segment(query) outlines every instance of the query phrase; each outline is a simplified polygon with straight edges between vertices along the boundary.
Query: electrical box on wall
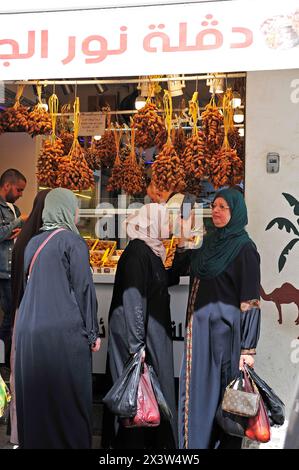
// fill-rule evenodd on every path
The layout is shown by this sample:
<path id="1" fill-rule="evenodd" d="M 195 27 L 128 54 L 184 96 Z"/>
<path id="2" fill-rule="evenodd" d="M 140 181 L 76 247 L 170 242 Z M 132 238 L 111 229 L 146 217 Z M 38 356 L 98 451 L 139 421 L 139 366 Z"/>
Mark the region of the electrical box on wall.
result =
<path id="1" fill-rule="evenodd" d="M 267 172 L 270 173 L 278 173 L 279 171 L 279 166 L 280 156 L 278 153 L 274 152 L 269 152 L 267 155 Z"/>

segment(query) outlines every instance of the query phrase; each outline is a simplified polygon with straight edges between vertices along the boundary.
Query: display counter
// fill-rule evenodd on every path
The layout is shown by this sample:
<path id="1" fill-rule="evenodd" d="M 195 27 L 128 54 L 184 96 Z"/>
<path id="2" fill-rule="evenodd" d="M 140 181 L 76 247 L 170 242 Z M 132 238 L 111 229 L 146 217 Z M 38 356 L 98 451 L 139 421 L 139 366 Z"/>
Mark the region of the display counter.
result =
<path id="1" fill-rule="evenodd" d="M 106 371 L 106 363 L 108 340 L 108 315 L 112 297 L 115 274 L 94 274 L 93 276 L 98 303 L 98 319 L 100 328 L 101 342 L 101 347 L 99 352 L 93 354 L 93 373 L 104 374 Z M 185 318 L 189 288 L 189 277 L 181 277 L 179 285 L 173 286 L 169 288 L 171 303 L 172 330 L 173 342 L 175 376 L 178 377 L 179 375 L 181 360 L 183 352 L 184 338 L 184 330 Z"/>

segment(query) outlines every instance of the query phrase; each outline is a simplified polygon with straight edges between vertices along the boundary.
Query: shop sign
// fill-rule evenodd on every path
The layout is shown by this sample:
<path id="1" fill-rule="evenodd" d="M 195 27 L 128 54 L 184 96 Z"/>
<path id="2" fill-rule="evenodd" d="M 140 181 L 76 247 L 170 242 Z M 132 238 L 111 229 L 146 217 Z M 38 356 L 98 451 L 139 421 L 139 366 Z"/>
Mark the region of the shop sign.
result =
<path id="1" fill-rule="evenodd" d="M 210 2 L 153 6 L 35 13 L 1 14 L 0 49 L 0 80 L 98 77 L 144 75 L 241 71 L 299 68 L 299 0 L 290 0 L 283 2 L 257 2 L 236 0 L 227 2 Z"/>
<path id="2" fill-rule="evenodd" d="M 80 113 L 80 119 L 79 136 L 100 136 L 104 133 L 105 129 L 105 114 L 97 112 L 86 113 L 82 112 L 84 113 Z"/>

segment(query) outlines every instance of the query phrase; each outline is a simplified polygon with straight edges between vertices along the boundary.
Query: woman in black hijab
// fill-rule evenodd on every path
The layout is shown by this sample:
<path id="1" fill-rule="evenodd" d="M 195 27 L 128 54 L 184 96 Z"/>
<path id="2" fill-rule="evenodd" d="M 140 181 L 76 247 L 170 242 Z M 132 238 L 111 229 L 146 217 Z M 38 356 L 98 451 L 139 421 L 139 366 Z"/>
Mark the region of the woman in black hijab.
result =
<path id="1" fill-rule="evenodd" d="M 24 255 L 25 249 L 30 239 L 38 233 L 42 225 L 42 215 L 45 199 L 50 190 L 50 189 L 39 191 L 34 200 L 32 210 L 18 237 L 13 250 L 12 255 L 11 281 L 12 289 L 12 324 L 14 324 L 15 317 L 23 296 L 24 290 Z M 15 341 L 14 329 L 13 329 L 11 354 L 10 361 L 11 372 L 10 377 L 10 386 L 12 398 L 10 406 L 10 423 L 11 425 L 10 440 L 13 444 L 18 444 L 17 422 L 15 402 L 14 371 Z"/>

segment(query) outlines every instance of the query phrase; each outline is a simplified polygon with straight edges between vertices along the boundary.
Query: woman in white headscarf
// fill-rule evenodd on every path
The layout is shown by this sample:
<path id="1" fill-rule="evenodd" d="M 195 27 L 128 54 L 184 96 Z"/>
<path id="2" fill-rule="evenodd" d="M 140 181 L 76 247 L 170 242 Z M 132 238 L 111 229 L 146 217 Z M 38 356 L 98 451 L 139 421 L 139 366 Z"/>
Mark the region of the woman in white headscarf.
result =
<path id="1" fill-rule="evenodd" d="M 15 380 L 19 443 L 21 448 L 47 449 L 60 448 L 91 448 L 92 431 L 92 384 L 91 351 L 98 351 L 100 344 L 97 317 L 97 302 L 89 262 L 88 250 L 85 241 L 81 238 L 75 225 L 78 212 L 77 200 L 74 194 L 67 189 L 57 188 L 49 192 L 45 199 L 42 215 L 43 225 L 40 233 L 31 239 L 25 248 L 24 267 L 24 277 L 30 273 L 18 313 L 16 324 L 16 343 Z M 32 262 L 37 254 L 33 267 Z"/>
<path id="2" fill-rule="evenodd" d="M 169 228 L 167 207 L 157 204 L 149 204 L 142 207 L 137 215 L 129 217 L 126 221 L 127 233 L 131 240 L 120 258 L 117 269 L 111 306 L 109 316 L 109 340 L 108 345 L 109 367 L 113 383 L 119 376 L 127 359 L 145 345 L 145 361 L 153 367 L 158 377 L 163 394 L 173 416 L 171 422 L 162 419 L 159 427 L 153 428 L 125 429 L 115 420 L 112 432 L 109 437 L 109 426 L 103 426 L 103 446 L 115 448 L 176 448 L 176 414 L 171 323 L 167 273 L 163 265 L 166 253 L 161 239 L 169 237 Z"/>

